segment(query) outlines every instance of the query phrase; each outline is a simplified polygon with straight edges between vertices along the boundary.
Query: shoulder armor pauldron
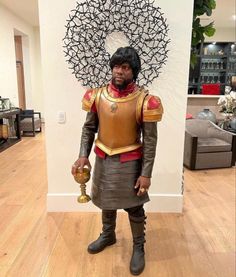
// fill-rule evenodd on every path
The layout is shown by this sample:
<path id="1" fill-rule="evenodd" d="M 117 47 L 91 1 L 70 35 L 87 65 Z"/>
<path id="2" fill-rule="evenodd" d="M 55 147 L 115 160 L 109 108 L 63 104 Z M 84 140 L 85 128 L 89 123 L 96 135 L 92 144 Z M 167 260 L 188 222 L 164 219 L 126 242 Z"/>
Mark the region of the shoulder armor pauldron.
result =
<path id="1" fill-rule="evenodd" d="M 89 89 L 89 91 L 88 89 L 83 97 L 82 102 L 82 109 L 88 112 L 90 112 L 93 104 L 95 101 L 98 91 L 98 89 Z"/>
<path id="2" fill-rule="evenodd" d="M 143 111 L 143 121 L 146 122 L 152 122 L 161 121 L 163 112 L 163 107 L 160 98 L 156 96 L 151 95 L 147 95 L 145 99 L 144 98 Z"/>

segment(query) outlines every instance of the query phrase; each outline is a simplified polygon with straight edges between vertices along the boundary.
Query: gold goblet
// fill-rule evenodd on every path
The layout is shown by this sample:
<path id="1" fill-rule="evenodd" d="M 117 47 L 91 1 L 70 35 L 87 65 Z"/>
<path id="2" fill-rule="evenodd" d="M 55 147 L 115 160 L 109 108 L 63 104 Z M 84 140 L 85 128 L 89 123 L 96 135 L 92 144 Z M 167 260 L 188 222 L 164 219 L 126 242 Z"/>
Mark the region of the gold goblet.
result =
<path id="1" fill-rule="evenodd" d="M 90 196 L 86 194 L 86 187 L 85 183 L 89 181 L 90 177 L 90 169 L 87 168 L 83 168 L 83 172 L 79 172 L 79 170 L 74 177 L 75 181 L 80 184 L 81 194 L 82 195 L 78 196 L 77 201 L 80 203 L 86 203 L 90 201 L 91 200 Z"/>

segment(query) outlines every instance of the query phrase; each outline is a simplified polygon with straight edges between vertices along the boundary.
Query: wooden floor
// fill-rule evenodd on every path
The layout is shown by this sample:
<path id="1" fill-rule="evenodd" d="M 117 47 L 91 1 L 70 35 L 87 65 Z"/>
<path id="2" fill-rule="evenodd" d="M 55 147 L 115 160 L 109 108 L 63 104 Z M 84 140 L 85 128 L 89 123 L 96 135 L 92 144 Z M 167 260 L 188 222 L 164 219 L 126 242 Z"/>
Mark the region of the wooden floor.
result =
<path id="1" fill-rule="evenodd" d="M 87 277 L 124 277 L 131 276 L 129 272 L 129 262 L 132 248 L 130 231 L 126 214 L 119 214 L 117 225 L 117 243 L 99 254 L 91 255 L 86 252 L 87 244 L 98 236 L 101 226 L 99 213 L 46 213 L 46 200 L 47 186 L 45 160 L 44 137 L 41 133 L 34 138 L 25 138 L 19 143 L 0 154 L 0 276 L 30 277 L 47 276 L 64 277 L 68 276 Z M 185 170 L 185 201 L 183 214 L 170 214 L 152 213 L 148 214 L 146 253 L 146 267 L 144 273 L 139 276 L 155 277 L 160 276 L 183 277 L 206 277 L 211 276 L 228 277 L 235 276 L 235 168 L 204 171 L 191 171 Z"/>

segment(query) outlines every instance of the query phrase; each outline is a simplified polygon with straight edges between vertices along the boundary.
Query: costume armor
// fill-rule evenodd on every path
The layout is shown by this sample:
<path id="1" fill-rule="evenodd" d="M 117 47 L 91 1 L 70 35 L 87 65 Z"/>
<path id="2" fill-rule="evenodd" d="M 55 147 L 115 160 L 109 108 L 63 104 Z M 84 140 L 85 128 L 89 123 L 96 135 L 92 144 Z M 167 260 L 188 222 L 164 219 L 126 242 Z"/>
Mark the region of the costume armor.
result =
<path id="1" fill-rule="evenodd" d="M 163 109 L 160 98 L 156 96 L 150 95 L 148 95 L 145 99 L 143 105 L 143 121 L 146 122 L 156 122 L 161 120 L 162 119 Z"/>
<path id="2" fill-rule="evenodd" d="M 98 147 L 108 155 L 113 155 L 131 151 L 141 147 L 142 145 L 140 138 L 140 125 L 144 122 L 153 122 L 160 121 L 162 116 L 163 110 L 160 99 L 156 96 L 148 95 L 148 91 L 141 88 L 139 88 L 131 94 L 125 97 L 119 98 L 115 98 L 110 95 L 107 86 L 101 88 L 87 91 L 82 101 L 83 105 L 83 109 L 89 112 L 92 110 L 92 106 L 96 103 L 96 110 L 98 114 L 99 122 L 99 126 L 98 137 L 95 142 Z"/>
<path id="3" fill-rule="evenodd" d="M 85 165 L 90 165 L 88 160 L 95 137 L 98 132 L 95 142 L 95 147 L 96 159 L 93 171 L 93 176 L 91 192 L 91 198 L 93 203 L 102 210 L 102 217 L 103 229 L 98 239 L 91 243 L 88 247 L 88 252 L 92 254 L 97 253 L 116 242 L 115 225 L 116 227 L 116 215 L 117 209 L 123 209 L 129 214 L 129 218 L 133 240 L 133 250 L 132 257 L 130 261 L 130 272 L 134 275 L 138 275 L 144 270 L 145 264 L 145 250 L 144 252 L 146 218 L 143 204 L 149 201 L 148 189 L 150 185 L 150 181 L 155 157 L 157 140 L 157 122 L 162 119 L 163 108 L 159 97 L 151 95 L 143 87 L 139 87 L 134 83 L 141 68 L 141 62 L 137 53 L 132 47 L 118 48 L 110 60 L 110 66 L 112 70 L 112 80 L 107 86 L 88 90 L 85 94 L 82 101 L 83 109 L 88 112 L 82 131 L 80 152 L 78 162 L 81 167 Z"/>
<path id="4" fill-rule="evenodd" d="M 96 104 L 99 120 L 99 127 L 98 138 L 95 142 L 96 145 L 108 155 L 113 155 L 122 153 L 134 150 L 142 146 L 140 139 L 140 130 L 139 123 L 141 114 L 141 110 L 142 109 L 138 110 L 138 103 L 143 100 L 146 94 L 143 90 L 138 90 L 131 94 L 125 97 L 121 98 L 114 98 L 110 96 L 108 92 L 106 87 L 97 95 Z"/>

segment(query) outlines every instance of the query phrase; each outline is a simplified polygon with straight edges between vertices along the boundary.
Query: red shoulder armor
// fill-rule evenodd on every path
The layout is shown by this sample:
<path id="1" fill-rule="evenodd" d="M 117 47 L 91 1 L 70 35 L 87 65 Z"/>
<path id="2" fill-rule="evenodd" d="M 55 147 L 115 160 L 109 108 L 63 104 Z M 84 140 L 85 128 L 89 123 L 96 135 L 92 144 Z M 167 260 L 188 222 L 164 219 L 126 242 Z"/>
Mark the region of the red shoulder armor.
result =
<path id="1" fill-rule="evenodd" d="M 163 112 L 163 107 L 160 98 L 156 96 L 151 95 L 147 95 L 147 96 L 144 101 L 143 110 L 143 121 L 146 122 L 152 122 L 161 121 Z"/>
<path id="2" fill-rule="evenodd" d="M 91 89 L 87 90 L 83 97 L 82 102 L 82 109 L 88 112 L 92 111 L 95 104 L 95 99 L 97 94 L 97 90 L 95 89 Z"/>

